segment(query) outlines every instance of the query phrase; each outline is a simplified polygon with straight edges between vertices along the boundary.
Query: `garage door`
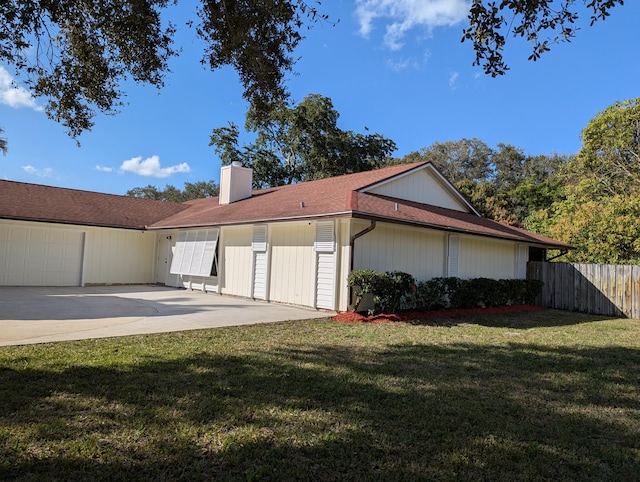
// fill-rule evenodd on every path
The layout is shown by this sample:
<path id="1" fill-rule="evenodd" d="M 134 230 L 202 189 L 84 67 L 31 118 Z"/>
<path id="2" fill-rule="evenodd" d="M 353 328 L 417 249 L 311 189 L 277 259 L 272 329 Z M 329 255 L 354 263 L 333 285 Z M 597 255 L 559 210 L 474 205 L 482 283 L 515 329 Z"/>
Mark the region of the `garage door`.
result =
<path id="1" fill-rule="evenodd" d="M 48 229 L 11 225 L 0 225 L 0 285 L 11 286 L 79 286 L 81 282 L 82 258 L 84 239 L 84 233 L 79 231 L 56 229 Z"/>

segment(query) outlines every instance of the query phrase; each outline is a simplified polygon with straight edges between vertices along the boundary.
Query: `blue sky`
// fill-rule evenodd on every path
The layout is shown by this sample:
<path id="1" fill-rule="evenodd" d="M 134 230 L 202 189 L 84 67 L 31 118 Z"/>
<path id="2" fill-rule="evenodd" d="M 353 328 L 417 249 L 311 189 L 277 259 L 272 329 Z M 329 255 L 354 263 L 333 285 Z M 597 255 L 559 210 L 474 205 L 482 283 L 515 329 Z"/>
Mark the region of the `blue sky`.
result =
<path id="1" fill-rule="evenodd" d="M 576 153 L 580 147 L 580 132 L 597 113 L 616 101 L 640 97 L 640 63 L 638 58 L 640 2 L 630 1 L 612 10 L 610 18 L 589 28 L 586 16 L 580 23 L 581 29 L 572 43 L 556 45 L 537 62 L 528 62 L 529 45 L 520 39 L 511 39 L 505 57 L 511 69 L 503 78 L 487 77 L 479 67 L 471 67 L 475 56 L 470 44 L 459 42 L 466 22 L 465 0 L 324 0 L 320 10 L 339 22 L 335 26 L 322 22 L 309 31 L 296 53 L 300 58 L 287 84 L 296 103 L 312 92 L 330 97 L 340 116 L 339 127 L 363 133 L 365 128 L 396 141 L 398 157 L 434 143 L 475 137 L 494 147 L 500 142 L 512 144 L 529 154 Z M 77 141 L 67 136 L 63 127 L 48 119 L 39 107 L 45 101 L 31 98 L 20 86 L 11 66 L 0 64 L 0 123 L 9 142 L 8 154 L 0 157 L 0 178 L 26 182 L 120 194 L 138 186 L 171 184 L 181 189 L 185 182 L 219 180 L 220 161 L 208 144 L 211 131 L 232 121 L 242 127 L 247 106 L 234 70 L 226 68 L 212 73 L 199 64 L 203 48 L 193 32 L 182 26 L 176 41 L 185 53 L 170 63 L 173 71 L 161 92 L 147 86 L 126 85 L 128 103 L 116 117 L 99 115 L 91 132 L 85 132 Z M 172 20 L 181 26 L 195 8 L 193 1 L 183 1 L 172 12 Z"/>

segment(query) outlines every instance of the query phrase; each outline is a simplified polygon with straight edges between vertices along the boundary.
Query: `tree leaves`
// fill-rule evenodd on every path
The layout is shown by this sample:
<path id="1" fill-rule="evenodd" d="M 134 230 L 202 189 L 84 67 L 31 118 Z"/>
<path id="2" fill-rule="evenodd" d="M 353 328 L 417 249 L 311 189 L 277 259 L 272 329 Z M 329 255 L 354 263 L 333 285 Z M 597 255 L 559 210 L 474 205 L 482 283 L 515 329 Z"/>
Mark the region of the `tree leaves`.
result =
<path id="1" fill-rule="evenodd" d="M 334 108 L 330 98 L 311 93 L 297 106 L 288 106 L 283 102 L 267 117 L 257 115 L 254 108 L 247 113 L 246 128 L 257 134 L 254 143 L 238 147 L 239 130 L 234 124 L 214 129 L 210 141 L 224 164 L 228 164 L 235 160 L 241 161 L 245 166 L 253 168 L 253 180 L 255 188 L 269 187 L 369 170 L 382 166 L 396 147 L 395 143 L 379 134 L 362 134 L 340 129 L 337 125 L 339 114 Z"/>

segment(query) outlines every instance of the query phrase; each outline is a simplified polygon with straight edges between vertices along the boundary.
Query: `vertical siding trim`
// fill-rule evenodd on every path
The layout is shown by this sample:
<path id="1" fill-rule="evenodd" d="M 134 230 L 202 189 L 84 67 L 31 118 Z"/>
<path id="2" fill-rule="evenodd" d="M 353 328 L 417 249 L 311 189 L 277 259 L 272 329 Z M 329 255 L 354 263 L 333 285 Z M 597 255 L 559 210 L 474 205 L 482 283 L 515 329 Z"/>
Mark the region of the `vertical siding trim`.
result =
<path id="1" fill-rule="evenodd" d="M 447 277 L 457 277 L 459 273 L 459 265 L 460 235 L 451 235 L 451 233 L 448 237 L 447 264 Z"/>

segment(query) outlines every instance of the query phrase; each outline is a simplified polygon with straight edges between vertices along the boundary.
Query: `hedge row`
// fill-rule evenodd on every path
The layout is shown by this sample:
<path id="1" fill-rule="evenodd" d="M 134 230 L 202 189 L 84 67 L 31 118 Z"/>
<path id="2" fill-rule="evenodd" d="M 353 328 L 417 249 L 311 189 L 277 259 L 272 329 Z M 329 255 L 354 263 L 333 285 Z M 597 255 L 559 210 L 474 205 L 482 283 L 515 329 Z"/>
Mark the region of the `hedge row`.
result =
<path id="1" fill-rule="evenodd" d="M 368 314 L 385 313 L 393 313 L 399 310 L 408 310 L 425 311 L 452 308 L 467 308 L 505 306 L 517 304 L 533 304 L 542 287 L 542 282 L 537 280 L 529 280 L 507 279 L 497 280 L 486 278 L 478 278 L 465 280 L 455 277 L 435 278 L 417 283 L 414 277 L 409 274 L 397 271 L 383 273 L 372 270 L 355 270 L 349 274 L 348 285 L 353 288 L 354 299 L 351 309 L 356 312 L 365 295 L 372 294 L 374 305 Z"/>

